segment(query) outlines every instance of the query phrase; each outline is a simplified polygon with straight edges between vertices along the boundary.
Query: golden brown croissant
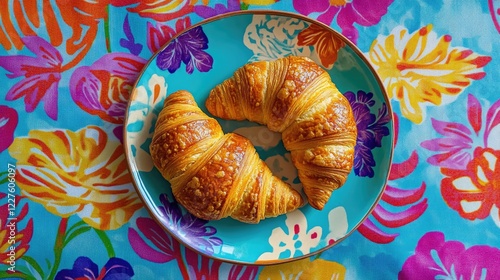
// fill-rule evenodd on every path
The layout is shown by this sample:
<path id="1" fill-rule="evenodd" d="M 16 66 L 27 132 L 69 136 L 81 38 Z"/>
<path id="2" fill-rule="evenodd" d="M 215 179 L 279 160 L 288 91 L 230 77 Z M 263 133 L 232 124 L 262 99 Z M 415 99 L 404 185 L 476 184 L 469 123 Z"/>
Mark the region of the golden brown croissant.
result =
<path id="1" fill-rule="evenodd" d="M 224 119 L 241 120 L 246 119 L 266 125 L 270 130 L 282 133 L 282 138 L 285 148 L 291 152 L 292 161 L 298 170 L 298 175 L 309 202 L 315 209 L 322 209 L 334 190 L 343 185 L 353 166 L 354 150 L 357 134 L 357 130 L 351 107 L 348 101 L 338 90 L 332 81 L 328 73 L 309 58 L 292 56 L 272 61 L 264 61 L 249 63 L 235 71 L 233 76 L 214 88 L 210 93 L 205 105 L 211 114 Z"/>
<path id="2" fill-rule="evenodd" d="M 242 136 L 232 133 L 224 134 L 218 122 L 201 111 L 190 93 L 186 91 L 178 91 L 168 96 L 160 113 L 156 124 L 150 149 L 151 155 L 154 163 L 165 179 L 170 182 L 174 198 L 192 214 L 199 218 L 207 220 L 216 220 L 230 216 L 235 219 L 248 223 L 256 223 L 267 217 L 274 217 L 294 210 L 303 205 L 302 196 L 287 184 L 274 176 L 268 167 L 259 157 L 254 147 L 250 141 Z"/>

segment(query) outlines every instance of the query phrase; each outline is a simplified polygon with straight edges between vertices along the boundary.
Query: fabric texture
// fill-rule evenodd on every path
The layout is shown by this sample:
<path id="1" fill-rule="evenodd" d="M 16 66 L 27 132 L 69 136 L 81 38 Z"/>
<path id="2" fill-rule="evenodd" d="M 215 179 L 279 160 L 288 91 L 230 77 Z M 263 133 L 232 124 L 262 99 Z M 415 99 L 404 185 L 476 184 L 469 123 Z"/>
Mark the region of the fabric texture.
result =
<path id="1" fill-rule="evenodd" d="M 21 279 L 243 279 L 500 279 L 500 100 L 497 87 L 500 67 L 500 1 L 419 0 L 415 1 L 391 0 L 372 1 L 366 0 L 180 0 L 26 1 L 8 0 L 0 3 L 0 181 L 0 278 Z M 189 250 L 162 229 L 150 216 L 133 187 L 123 151 L 123 121 L 129 95 L 139 74 L 150 58 L 171 38 L 186 28 L 208 18 L 235 10 L 268 9 L 298 13 L 330 25 L 356 44 L 378 73 L 387 92 L 394 112 L 396 140 L 392 167 L 386 189 L 378 205 L 357 231 L 335 246 L 309 258 L 274 266 L 246 266 L 213 260 Z M 174 60 L 165 59 L 165 71 L 202 71 L 206 66 L 203 36 L 177 41 L 179 51 L 194 50 Z M 370 92 L 345 92 L 346 96 L 365 119 L 358 122 L 373 130 L 374 146 L 377 139 L 376 126 L 385 120 L 369 114 Z M 324 38 L 305 34 L 301 43 L 327 49 Z M 202 223 L 191 226 L 203 237 L 211 237 L 214 229 Z M 369 159 L 363 158 L 358 172 L 370 176 Z M 181 214 L 178 206 L 167 201 L 166 210 Z M 336 57 L 326 55 L 320 58 L 324 65 L 332 64 Z M 213 238 L 203 241 L 215 246 L 221 241 Z"/>

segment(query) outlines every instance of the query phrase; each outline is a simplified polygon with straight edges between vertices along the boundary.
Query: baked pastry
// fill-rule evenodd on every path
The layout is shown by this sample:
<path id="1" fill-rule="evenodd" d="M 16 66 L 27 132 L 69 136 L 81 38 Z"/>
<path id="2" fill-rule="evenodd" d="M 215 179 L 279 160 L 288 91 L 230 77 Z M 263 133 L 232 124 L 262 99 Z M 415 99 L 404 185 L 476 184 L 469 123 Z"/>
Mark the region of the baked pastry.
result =
<path id="1" fill-rule="evenodd" d="M 333 191 L 343 185 L 352 168 L 357 134 L 357 130 L 351 107 L 348 101 L 338 90 L 332 81 L 328 73 L 309 58 L 291 56 L 271 61 L 262 61 L 249 63 L 236 70 L 234 75 L 212 89 L 205 105 L 211 114 L 222 119 L 239 120 L 247 119 L 267 126 L 270 130 L 282 133 L 282 138 L 285 148 L 291 152 L 292 161 L 298 171 L 298 175 L 309 203 L 313 207 L 321 210 L 329 199 Z"/>
<path id="2" fill-rule="evenodd" d="M 173 195 L 177 201 L 196 217 L 207 220 L 218 220 L 229 216 L 237 220 L 248 223 L 257 223 L 264 218 L 277 216 L 294 210 L 301 206 L 304 202 L 300 194 L 283 181 L 274 176 L 266 164 L 259 157 L 252 143 L 245 137 L 232 133 L 224 134 L 218 122 L 201 111 L 191 94 L 186 91 L 178 91 L 168 96 L 158 117 L 150 147 L 151 156 L 155 165 L 165 179 L 170 182 Z"/>

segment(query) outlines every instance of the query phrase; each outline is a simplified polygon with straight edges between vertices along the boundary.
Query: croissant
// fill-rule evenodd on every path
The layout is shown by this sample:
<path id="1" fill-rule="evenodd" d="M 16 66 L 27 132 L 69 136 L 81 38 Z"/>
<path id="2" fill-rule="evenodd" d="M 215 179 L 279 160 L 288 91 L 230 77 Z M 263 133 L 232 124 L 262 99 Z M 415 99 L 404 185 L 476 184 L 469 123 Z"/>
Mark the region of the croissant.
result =
<path id="1" fill-rule="evenodd" d="M 294 210 L 301 206 L 304 202 L 300 194 L 286 183 L 274 176 L 266 164 L 259 157 L 252 143 L 246 138 L 234 133 L 224 134 L 220 125 L 216 120 L 208 116 L 199 108 L 192 95 L 186 91 L 178 91 L 168 96 L 164 102 L 164 106 L 159 114 L 150 147 L 151 156 L 155 166 L 166 180 L 170 182 L 174 198 L 192 214 L 199 218 L 207 220 L 218 220 L 229 216 L 237 220 L 247 223 L 257 223 L 264 218 L 277 216 Z"/>
<path id="2" fill-rule="evenodd" d="M 312 207 L 321 210 L 331 197 L 333 191 L 343 185 L 352 168 L 357 134 L 357 130 L 351 106 L 348 101 L 338 90 L 327 72 L 309 58 L 292 56 L 271 61 L 261 61 L 246 64 L 235 71 L 234 75 L 212 89 L 205 103 L 206 107 L 211 114 L 222 119 L 241 120 L 245 119 L 265 125 L 272 131 L 281 132 L 284 146 L 291 154 L 292 162 L 298 171 L 298 175 L 309 203 Z"/>

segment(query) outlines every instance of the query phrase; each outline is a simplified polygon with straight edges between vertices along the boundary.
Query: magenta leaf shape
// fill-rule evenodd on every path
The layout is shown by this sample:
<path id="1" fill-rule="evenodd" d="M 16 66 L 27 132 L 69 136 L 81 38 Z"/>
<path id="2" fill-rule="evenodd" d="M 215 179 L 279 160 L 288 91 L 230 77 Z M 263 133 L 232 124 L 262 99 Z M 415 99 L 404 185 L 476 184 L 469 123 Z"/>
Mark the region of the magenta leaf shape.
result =
<path id="1" fill-rule="evenodd" d="M 420 279 L 500 279 L 500 266 L 497 265 L 500 258 L 500 249 L 484 245 L 476 245 L 469 248 L 465 248 L 464 244 L 458 241 L 445 241 L 443 232 L 427 232 L 419 241 L 415 249 L 415 253 L 407 259 L 403 265 L 402 269 L 399 273 L 398 278 L 407 280 Z"/>
<path id="2" fill-rule="evenodd" d="M 486 118 L 487 119 L 486 123 L 486 127 L 484 137 L 484 142 L 486 147 L 488 147 L 488 145 L 487 140 L 490 133 L 493 128 L 500 124 L 500 99 L 499 99 L 490 107 L 487 113 Z"/>
<path id="3" fill-rule="evenodd" d="M 470 94 L 468 96 L 468 106 L 467 115 L 469 121 L 477 136 L 481 128 L 482 122 L 482 109 L 481 105 L 477 99 L 477 98 Z"/>
<path id="4" fill-rule="evenodd" d="M 392 165 L 391 170 L 389 176 L 389 180 L 394 180 L 406 177 L 413 172 L 416 168 L 418 164 L 418 155 L 416 151 L 413 151 L 409 158 L 401 163 Z"/>
<path id="5" fill-rule="evenodd" d="M 400 235 L 398 234 L 389 234 L 384 232 L 380 230 L 378 226 L 373 223 L 370 218 L 368 218 L 358 227 L 358 231 L 364 236 L 373 242 L 380 244 L 386 244 L 390 243 L 395 240 L 395 238 Z"/>
<path id="6" fill-rule="evenodd" d="M 18 124 L 18 114 L 16 110 L 4 105 L 0 105 L 0 135 L 3 135 L 0 139 L 0 152 L 4 151 L 10 146 L 14 139 L 14 132 Z"/>
<path id="7" fill-rule="evenodd" d="M 382 201 L 386 202 L 394 206 L 403 206 L 415 203 L 422 198 L 425 191 L 426 187 L 425 183 L 422 183 L 420 187 L 415 189 L 408 189 L 410 190 L 395 188 L 387 185 L 382 197 Z"/>
<path id="8" fill-rule="evenodd" d="M 387 227 L 394 228 L 403 226 L 418 219 L 425 211 L 428 205 L 426 198 L 418 203 L 413 205 L 407 209 L 401 212 L 395 213 L 388 211 L 382 206 L 380 204 L 376 206 L 372 214 L 381 224 Z"/>
<path id="9" fill-rule="evenodd" d="M 176 258 L 176 253 L 173 247 L 173 242 L 175 242 L 170 235 L 167 234 L 153 219 L 140 217 L 137 220 L 137 225 L 139 230 L 145 238 L 145 240 L 134 228 L 129 228 L 128 233 L 128 238 L 133 250 L 142 258 L 157 263 L 163 263 L 168 262 Z M 146 242 L 147 239 L 150 243 Z"/>

